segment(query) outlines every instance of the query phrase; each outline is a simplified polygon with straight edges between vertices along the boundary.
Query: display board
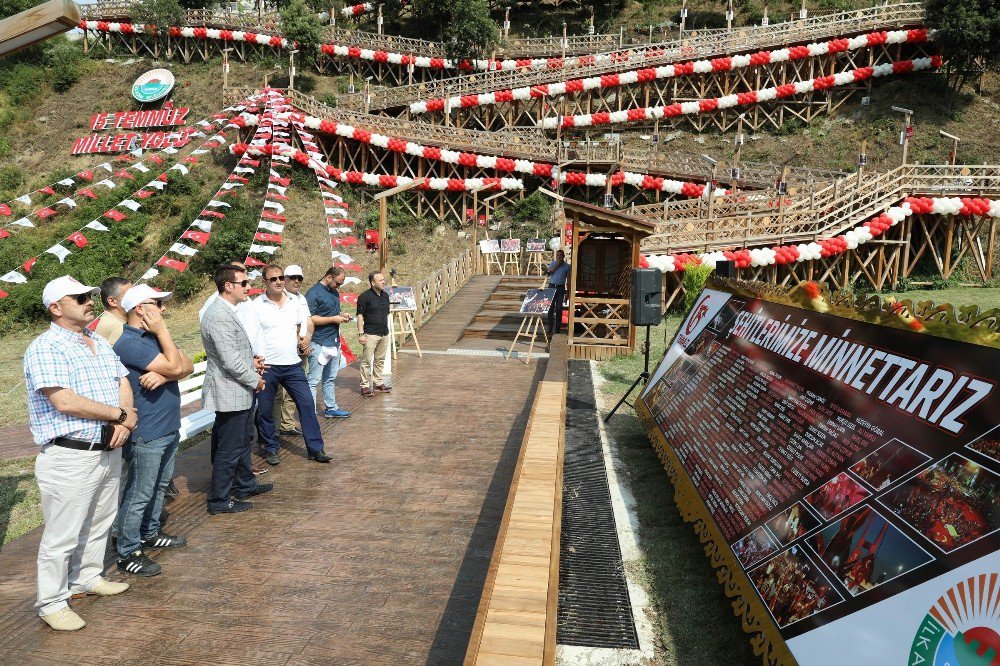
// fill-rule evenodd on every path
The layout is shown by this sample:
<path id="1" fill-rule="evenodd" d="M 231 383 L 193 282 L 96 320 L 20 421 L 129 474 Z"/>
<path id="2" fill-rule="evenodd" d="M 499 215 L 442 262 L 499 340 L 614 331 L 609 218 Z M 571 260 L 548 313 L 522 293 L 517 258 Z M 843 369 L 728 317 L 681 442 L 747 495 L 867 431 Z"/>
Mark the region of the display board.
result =
<path id="1" fill-rule="evenodd" d="M 541 253 L 546 251 L 546 242 L 542 239 L 536 239 L 529 239 L 526 244 L 526 251 L 529 253 Z"/>
<path id="2" fill-rule="evenodd" d="M 787 292 L 760 284 L 713 280 L 699 297 L 635 407 L 672 480 L 683 516 L 694 523 L 743 619 L 745 629 L 763 638 L 753 643 L 766 662 L 812 664 L 974 664 L 977 650 L 1000 649 L 1000 411 L 998 334 L 988 328 L 1000 311 L 975 328 L 976 309 L 925 308 L 930 317 L 914 317 L 913 303 L 888 305 L 873 296 L 862 308 L 848 297 L 823 295 L 813 282 Z"/>
<path id="3" fill-rule="evenodd" d="M 521 240 L 518 238 L 508 238 L 506 239 L 501 239 L 500 244 L 501 252 L 506 253 L 520 253 L 521 249 Z"/>
<path id="4" fill-rule="evenodd" d="M 547 314 L 551 308 L 555 295 L 555 289 L 529 289 L 521 305 L 519 312 L 525 314 Z"/>
<path id="5" fill-rule="evenodd" d="M 500 245 L 498 239 L 479 240 L 480 250 L 482 254 L 495 254 L 500 252 Z"/>
<path id="6" fill-rule="evenodd" d="M 414 288 L 407 286 L 393 286 L 388 288 L 391 310 L 398 311 L 416 311 L 416 301 Z"/>

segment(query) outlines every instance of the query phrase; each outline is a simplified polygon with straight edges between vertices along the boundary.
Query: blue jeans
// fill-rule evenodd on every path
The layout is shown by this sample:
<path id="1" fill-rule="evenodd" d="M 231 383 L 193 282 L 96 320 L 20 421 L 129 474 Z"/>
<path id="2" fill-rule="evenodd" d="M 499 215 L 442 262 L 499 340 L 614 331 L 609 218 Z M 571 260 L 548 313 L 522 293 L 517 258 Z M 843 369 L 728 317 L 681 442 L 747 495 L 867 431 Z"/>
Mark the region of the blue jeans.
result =
<path id="1" fill-rule="evenodd" d="M 280 447 L 276 434 L 275 422 L 273 416 L 273 408 L 277 388 L 279 383 L 291 397 L 297 408 L 308 453 L 316 453 L 324 450 L 324 444 L 316 412 L 314 400 L 309 394 L 309 387 L 305 375 L 300 364 L 292 365 L 271 365 L 264 373 L 263 378 L 265 385 L 263 389 L 258 395 L 258 403 L 257 426 L 259 443 L 266 453 L 277 453 Z"/>
<path id="2" fill-rule="evenodd" d="M 142 539 L 155 536 L 159 533 L 161 512 L 163 507 L 165 490 L 172 477 L 179 440 L 179 433 L 175 432 L 165 436 L 147 441 L 140 437 L 124 446 L 124 459 L 128 470 L 128 474 L 117 519 L 117 551 L 120 556 L 125 557 L 139 549 Z"/>
<path id="3" fill-rule="evenodd" d="M 329 360 L 326 364 L 321 366 L 318 361 L 322 346 L 312 342 L 310 349 L 308 380 L 309 390 L 315 401 L 318 386 L 322 380 L 323 401 L 327 409 L 335 410 L 339 409 L 335 395 L 335 380 L 339 371 L 340 359 L 339 355 Z"/>

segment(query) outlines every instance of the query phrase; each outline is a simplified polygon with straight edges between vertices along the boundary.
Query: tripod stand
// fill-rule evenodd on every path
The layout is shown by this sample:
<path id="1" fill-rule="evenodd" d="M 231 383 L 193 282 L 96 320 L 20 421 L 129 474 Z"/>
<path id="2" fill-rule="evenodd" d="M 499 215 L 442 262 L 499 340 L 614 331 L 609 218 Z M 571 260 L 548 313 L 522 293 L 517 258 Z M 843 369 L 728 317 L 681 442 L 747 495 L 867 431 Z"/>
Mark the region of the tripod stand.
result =
<path id="1" fill-rule="evenodd" d="M 650 375 L 649 369 L 650 353 L 650 325 L 646 325 L 644 357 L 644 369 L 632 384 L 631 386 L 614 407 L 603 419 L 606 424 L 610 419 L 642 381 L 649 379 Z"/>

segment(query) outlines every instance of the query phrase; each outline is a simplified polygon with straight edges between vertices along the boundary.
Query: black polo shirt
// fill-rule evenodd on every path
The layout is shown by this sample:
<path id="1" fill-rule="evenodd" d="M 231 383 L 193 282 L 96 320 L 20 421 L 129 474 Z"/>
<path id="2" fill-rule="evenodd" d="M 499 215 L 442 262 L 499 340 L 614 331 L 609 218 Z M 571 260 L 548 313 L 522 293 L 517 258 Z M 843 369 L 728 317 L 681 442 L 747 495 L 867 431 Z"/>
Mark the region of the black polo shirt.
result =
<path id="1" fill-rule="evenodd" d="M 382 336 L 388 335 L 388 319 L 390 311 L 390 301 L 388 292 L 384 289 L 379 295 L 374 289 L 370 288 L 359 296 L 356 307 L 358 315 L 363 317 L 364 323 L 363 333 L 368 334 Z"/>

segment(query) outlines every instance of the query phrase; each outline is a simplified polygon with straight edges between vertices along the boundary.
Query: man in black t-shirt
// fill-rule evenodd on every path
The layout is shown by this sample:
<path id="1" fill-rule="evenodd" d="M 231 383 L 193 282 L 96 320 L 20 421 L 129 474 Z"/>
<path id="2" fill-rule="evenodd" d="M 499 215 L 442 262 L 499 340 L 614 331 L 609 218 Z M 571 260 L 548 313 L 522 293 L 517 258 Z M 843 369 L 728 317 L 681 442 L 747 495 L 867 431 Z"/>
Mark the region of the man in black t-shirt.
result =
<path id="1" fill-rule="evenodd" d="M 368 397 L 373 396 L 375 391 L 390 393 L 392 388 L 385 384 L 382 373 L 389 342 L 388 318 L 390 313 L 390 301 L 388 293 L 384 289 L 387 279 L 380 273 L 373 273 L 369 275 L 370 288 L 361 294 L 357 301 L 357 322 L 360 342 L 363 347 L 360 372 L 362 394 Z"/>

